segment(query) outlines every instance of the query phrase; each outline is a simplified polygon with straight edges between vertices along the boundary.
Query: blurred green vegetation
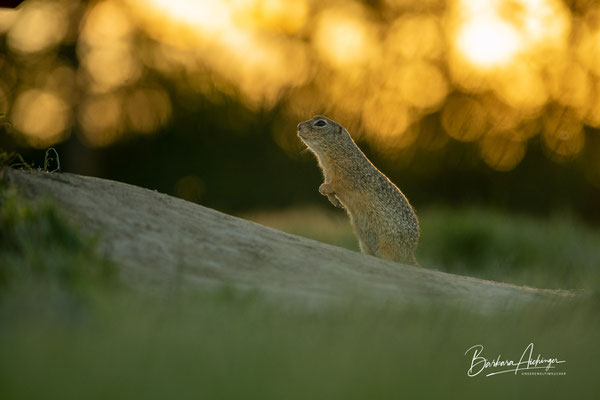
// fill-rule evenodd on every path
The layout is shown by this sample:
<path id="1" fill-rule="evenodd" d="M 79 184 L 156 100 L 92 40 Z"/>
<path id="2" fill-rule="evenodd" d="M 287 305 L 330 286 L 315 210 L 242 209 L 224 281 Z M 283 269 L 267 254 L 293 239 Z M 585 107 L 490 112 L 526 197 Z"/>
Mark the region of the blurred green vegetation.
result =
<path id="1" fill-rule="evenodd" d="M 595 365 L 600 352 L 596 342 L 600 321 L 592 305 L 558 306 L 547 309 L 526 308 L 507 313 L 483 315 L 464 310 L 444 308 L 367 309 L 356 304 L 310 311 L 227 290 L 174 299 L 140 298 L 129 295 L 106 299 L 93 311 L 78 319 L 61 316 L 41 319 L 34 311 L 23 316 L 20 308 L 2 309 L 3 328 L 0 332 L 0 393 L 3 398 L 164 398 L 175 394 L 181 398 L 305 399 L 310 398 L 346 399 L 449 398 L 563 397 L 594 398 L 598 392 Z M 565 376 L 524 376 L 466 377 L 471 360 L 463 353 L 474 344 L 483 344 L 487 358 L 504 357 L 517 360 L 531 341 L 539 354 L 567 361 L 556 369 Z M 13 315 L 20 312 L 18 322 Z"/>
<path id="2" fill-rule="evenodd" d="M 443 270 L 495 280 L 540 287 L 563 288 L 597 288 L 600 278 L 600 232 L 587 226 L 572 215 L 556 213 L 548 218 L 537 218 L 521 215 L 514 215 L 478 208 L 455 210 L 441 207 L 429 209 L 421 213 L 422 237 L 418 251 L 419 258 L 424 266 L 438 266 Z"/>
<path id="3" fill-rule="evenodd" d="M 94 240 L 82 236 L 80 232 L 72 227 L 48 200 L 43 200 L 38 203 L 31 202 L 18 195 L 15 189 L 0 187 L 0 290 L 11 290 L 25 283 L 42 281 L 49 284 L 63 288 L 72 293 L 85 292 L 85 286 L 94 286 L 102 282 L 109 282 L 115 271 L 114 266 L 96 253 Z"/>
<path id="4" fill-rule="evenodd" d="M 588 296 L 574 303 L 529 307 L 485 314 L 470 309 L 445 306 L 363 306 L 359 297 L 342 304 L 316 308 L 262 297 L 260 293 L 225 286 L 200 292 L 174 291 L 147 293 L 119 284 L 114 266 L 100 255 L 93 239 L 85 237 L 47 202 L 33 203 L 2 187 L 0 207 L 1 236 L 0 257 L 0 397 L 4 399 L 29 398 L 164 398 L 174 395 L 181 398 L 331 399 L 464 398 L 548 397 L 594 398 L 599 392 L 595 369 L 600 350 L 596 343 L 600 320 L 597 297 Z M 597 294 L 598 282 L 592 270 L 587 268 L 598 261 L 591 249 L 598 244 L 598 236 L 570 218 L 556 217 L 544 224 L 528 218 L 509 218 L 477 208 L 464 211 L 436 209 L 421 212 L 423 235 L 420 262 L 447 259 L 439 267 L 477 271 L 477 275 L 511 281 L 520 276 L 517 262 L 531 263 L 535 282 L 549 281 L 553 286 L 585 281 Z M 482 344 L 489 360 L 498 356 L 518 360 L 528 343 L 534 343 L 534 353 L 567 361 L 556 369 L 565 376 L 466 376 L 471 360 L 464 352 L 474 344 Z M 344 215 L 308 209 L 252 214 L 255 220 L 351 248 L 355 246 Z M 509 258 L 497 254 L 513 244 L 515 252 Z M 560 261 L 571 259 L 567 270 Z M 497 269 L 498 260 L 508 261 Z"/>
<path id="5" fill-rule="evenodd" d="M 551 288 L 597 288 L 600 280 L 600 233 L 569 214 L 555 214 L 549 218 L 537 218 L 525 215 L 511 215 L 494 210 L 477 207 L 453 209 L 443 206 L 435 206 L 418 211 L 421 233 L 416 255 L 420 265 L 449 272 L 524 285 Z M 242 214 L 247 219 L 278 229 L 356 251 L 360 251 L 348 219 L 344 212 L 313 207 L 305 208 L 296 208 L 280 211 L 267 211 Z"/>

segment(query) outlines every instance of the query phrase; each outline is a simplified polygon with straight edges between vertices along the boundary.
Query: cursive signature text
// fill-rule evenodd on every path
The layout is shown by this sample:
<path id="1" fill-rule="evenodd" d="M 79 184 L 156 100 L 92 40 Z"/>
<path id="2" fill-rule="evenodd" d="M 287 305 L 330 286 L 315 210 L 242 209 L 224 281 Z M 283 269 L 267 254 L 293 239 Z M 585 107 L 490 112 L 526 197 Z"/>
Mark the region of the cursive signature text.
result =
<path id="1" fill-rule="evenodd" d="M 473 377 L 478 375 L 489 368 L 505 368 L 500 370 L 487 373 L 485 376 L 490 376 L 507 373 L 512 373 L 516 374 L 528 370 L 543 369 L 547 372 L 557 367 L 554 365 L 564 363 L 567 361 L 556 358 L 547 358 L 538 353 L 535 359 L 533 355 L 534 344 L 529 342 L 518 361 L 507 359 L 502 359 L 500 353 L 495 359 L 489 360 L 482 356 L 484 346 L 479 344 L 472 346 L 466 350 L 465 355 L 472 351 L 472 357 L 470 367 L 467 372 L 468 377 Z"/>

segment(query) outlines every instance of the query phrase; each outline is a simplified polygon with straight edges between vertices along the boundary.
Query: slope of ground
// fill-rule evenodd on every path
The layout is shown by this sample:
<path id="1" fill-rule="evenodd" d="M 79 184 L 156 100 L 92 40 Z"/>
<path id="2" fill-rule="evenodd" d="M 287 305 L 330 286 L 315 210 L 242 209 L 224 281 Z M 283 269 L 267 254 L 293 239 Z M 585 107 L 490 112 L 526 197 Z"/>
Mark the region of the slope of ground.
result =
<path id="1" fill-rule="evenodd" d="M 310 303 L 356 297 L 368 302 L 402 303 L 411 302 L 425 303 L 432 302 L 454 303 L 483 310 L 517 304 L 554 301 L 574 296 L 572 292 L 529 288 L 499 283 L 398 264 L 285 233 L 156 192 L 117 182 L 75 175 L 3 169 L 4 178 L 30 198 L 50 197 L 70 219 L 83 226 L 86 231 L 99 235 L 101 248 L 106 255 L 122 267 L 121 277 L 133 284 L 160 286 L 174 285 L 187 288 L 221 285 L 252 289 L 270 295 L 294 298 Z"/>

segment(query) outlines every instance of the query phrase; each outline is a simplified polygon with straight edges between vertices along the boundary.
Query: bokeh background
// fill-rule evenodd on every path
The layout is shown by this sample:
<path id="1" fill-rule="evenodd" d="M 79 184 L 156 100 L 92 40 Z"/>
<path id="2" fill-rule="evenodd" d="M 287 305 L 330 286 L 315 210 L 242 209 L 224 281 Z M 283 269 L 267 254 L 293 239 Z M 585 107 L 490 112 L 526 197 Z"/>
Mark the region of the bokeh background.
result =
<path id="1" fill-rule="evenodd" d="M 588 223 L 600 223 L 600 39 L 600 6 L 593 1 L 525 0 L 376 0 L 372 1 L 288 0 L 127 0 L 121 1 L 27 0 L 16 9 L 0 9 L 0 112 L 3 116 L 0 147 L 21 152 L 27 160 L 42 164 L 44 148 L 57 147 L 63 171 L 106 177 L 162 191 L 230 213 L 303 204 L 325 204 L 317 191 L 321 172 L 295 135 L 296 123 L 323 113 L 345 125 L 374 163 L 396 182 L 418 209 L 433 204 L 484 204 L 507 210 L 547 215 L 559 210 L 576 214 Z"/>

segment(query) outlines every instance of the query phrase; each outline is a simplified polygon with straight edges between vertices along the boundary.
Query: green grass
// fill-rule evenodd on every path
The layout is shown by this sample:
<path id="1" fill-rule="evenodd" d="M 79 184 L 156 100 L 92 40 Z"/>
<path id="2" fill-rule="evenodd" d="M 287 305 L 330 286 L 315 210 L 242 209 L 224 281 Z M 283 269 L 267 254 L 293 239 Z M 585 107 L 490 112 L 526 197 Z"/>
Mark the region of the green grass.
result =
<path id="1" fill-rule="evenodd" d="M 70 224 L 48 203 L 36 204 L 26 201 L 15 192 L 4 189 L 0 197 L 0 257 L 3 282 L 0 286 L 0 399 L 94 399 L 117 398 L 270 399 L 529 398 L 596 398 L 600 390 L 596 376 L 596 361 L 600 356 L 597 338 L 600 327 L 599 302 L 594 296 L 576 303 L 526 308 L 486 315 L 454 307 L 418 307 L 362 306 L 358 300 L 320 309 L 266 299 L 257 293 L 243 292 L 227 287 L 199 292 L 172 292 L 144 294 L 120 284 L 111 264 L 99 254 L 95 242 Z M 479 248 L 476 255 L 468 254 L 473 245 L 455 238 L 473 231 L 486 236 L 479 246 L 501 248 L 557 225 L 556 237 L 569 232 L 586 239 L 580 248 L 562 247 L 593 267 L 594 258 L 585 251 L 599 238 L 570 219 L 559 218 L 539 224 L 525 218 L 510 219 L 482 210 L 453 211 L 437 210 L 422 214 L 423 235 L 421 261 L 447 258 L 446 268 L 463 268 L 484 276 L 498 274 L 496 254 Z M 568 361 L 559 368 L 566 376 L 526 376 L 466 377 L 470 359 L 463 354 L 473 344 L 484 344 L 486 356 L 518 359 L 528 343 L 534 342 L 536 352 Z M 293 229 L 334 243 L 355 246 L 342 214 L 324 214 L 316 209 L 256 214 L 255 218 L 293 224 Z M 544 235 L 528 243 L 533 247 L 531 262 L 537 269 L 549 264 L 548 272 L 555 284 L 562 272 L 555 248 L 543 253 Z M 511 266 L 500 270 L 508 281 L 527 250 L 526 242 Z M 427 230 L 435 228 L 439 239 L 451 241 L 444 244 L 427 243 Z M 515 226 L 524 232 L 510 242 L 501 238 Z M 455 229 L 436 229 L 450 222 L 457 224 Z M 565 273 L 578 270 L 574 260 Z"/>
<path id="2" fill-rule="evenodd" d="M 596 377 L 598 316 L 589 309 L 569 307 L 540 310 L 530 309 L 512 313 L 484 316 L 453 309 L 375 310 L 344 306 L 311 312 L 279 306 L 254 297 L 227 294 L 217 291 L 177 300 L 114 298 L 84 318 L 53 317 L 39 320 L 32 315 L 0 332 L 0 392 L 3 398 L 179 398 L 326 399 L 471 398 L 478 396 L 489 398 L 522 397 L 541 398 L 592 398 L 593 389 L 598 389 Z M 466 377 L 469 361 L 463 352 L 473 344 L 484 344 L 489 359 L 498 355 L 517 360 L 530 341 L 541 354 L 568 361 L 560 369 L 566 376 L 528 376 Z"/>
<path id="3" fill-rule="evenodd" d="M 23 284 L 42 282 L 63 288 L 73 293 L 86 291 L 85 286 L 95 286 L 99 283 L 108 282 L 115 270 L 111 263 L 97 254 L 94 240 L 85 237 L 68 223 L 49 201 L 43 200 L 35 204 L 24 199 L 14 189 L 0 188 L 0 290 L 4 291 L 18 288 Z"/>
<path id="4" fill-rule="evenodd" d="M 591 228 L 567 214 L 557 214 L 548 219 L 509 215 L 484 208 L 473 207 L 457 210 L 440 207 L 419 210 L 421 234 L 416 258 L 423 267 L 488 279 L 545 288 L 600 288 L 600 230 Z M 247 214 L 243 217 L 274 228 L 359 252 L 358 245 L 347 217 L 342 211 L 331 211 L 312 207 L 270 212 L 264 211 Z"/>
<path id="5" fill-rule="evenodd" d="M 592 289 L 600 287 L 600 230 L 591 228 L 567 214 L 558 214 L 546 219 L 509 215 L 480 208 L 470 208 L 458 211 L 441 208 L 427 210 L 421 214 L 422 238 L 418 251 L 418 258 L 424 266 L 431 266 L 448 271 L 496 280 L 549 288 L 587 288 Z"/>

